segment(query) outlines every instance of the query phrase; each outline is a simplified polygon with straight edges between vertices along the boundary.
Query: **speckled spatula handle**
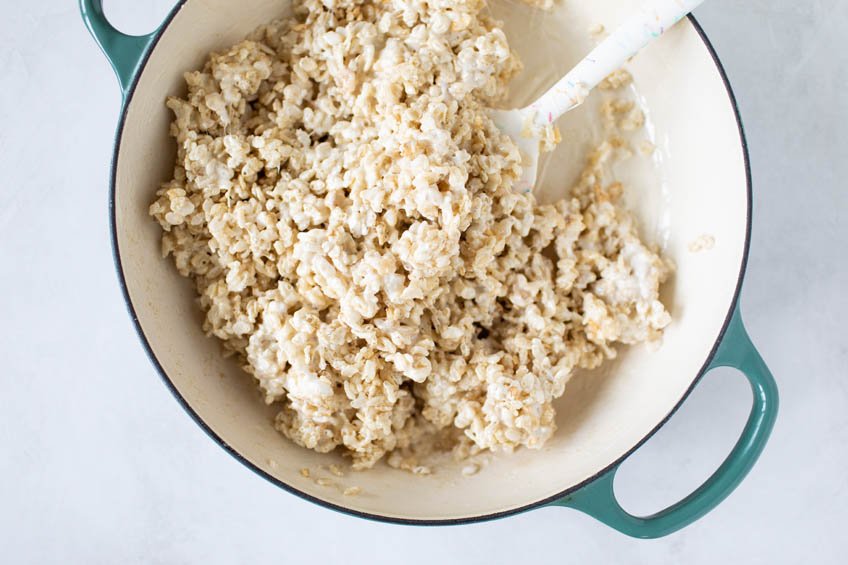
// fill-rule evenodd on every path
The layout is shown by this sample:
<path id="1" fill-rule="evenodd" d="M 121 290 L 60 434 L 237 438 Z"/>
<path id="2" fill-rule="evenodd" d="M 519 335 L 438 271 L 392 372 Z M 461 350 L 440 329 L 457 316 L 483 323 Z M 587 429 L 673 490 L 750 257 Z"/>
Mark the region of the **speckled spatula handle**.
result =
<path id="1" fill-rule="evenodd" d="M 536 122 L 540 125 L 551 123 L 563 114 L 581 103 L 588 92 L 654 39 L 658 37 L 702 3 L 705 0 L 650 0 L 643 4 L 639 11 L 600 44 L 571 71 L 529 107 L 535 112 Z"/>

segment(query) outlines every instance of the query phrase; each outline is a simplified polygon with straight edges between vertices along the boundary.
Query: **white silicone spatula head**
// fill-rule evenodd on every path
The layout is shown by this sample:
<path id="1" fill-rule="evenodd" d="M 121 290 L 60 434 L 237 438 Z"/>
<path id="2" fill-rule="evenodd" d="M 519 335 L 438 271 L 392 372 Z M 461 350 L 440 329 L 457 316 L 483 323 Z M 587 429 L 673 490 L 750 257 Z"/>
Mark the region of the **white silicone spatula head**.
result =
<path id="1" fill-rule="evenodd" d="M 602 42 L 564 77 L 534 102 L 525 108 L 510 110 L 492 110 L 491 114 L 497 126 L 515 141 L 523 157 L 523 173 L 515 187 L 515 191 L 524 192 L 532 190 L 535 185 L 540 148 L 540 136 L 544 127 L 551 124 L 568 111 L 580 105 L 591 90 L 649 43 L 658 37 L 702 3 L 705 0 L 648 0 L 635 15 Z"/>

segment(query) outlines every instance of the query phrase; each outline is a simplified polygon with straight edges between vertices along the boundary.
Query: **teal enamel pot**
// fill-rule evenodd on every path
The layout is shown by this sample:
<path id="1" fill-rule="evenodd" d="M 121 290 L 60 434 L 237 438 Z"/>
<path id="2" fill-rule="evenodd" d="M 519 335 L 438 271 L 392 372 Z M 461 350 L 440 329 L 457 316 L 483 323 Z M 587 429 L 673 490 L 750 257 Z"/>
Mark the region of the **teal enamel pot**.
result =
<path id="1" fill-rule="evenodd" d="M 776 416 L 779 401 L 775 382 L 746 334 L 738 309 L 738 298 L 746 265 L 751 225 L 751 183 L 745 141 L 733 94 L 716 55 L 694 18 L 682 22 L 630 63 L 635 93 L 647 111 L 648 129 L 657 148 L 651 165 L 621 172 L 645 238 L 657 242 L 678 267 L 662 298 L 674 317 L 657 352 L 644 347 L 627 348 L 602 370 L 574 376 L 558 405 L 557 434 L 540 450 L 521 449 L 510 455 L 497 456 L 474 477 L 462 477 L 461 465 L 440 467 L 434 475 L 422 478 L 384 465 L 340 479 L 363 489 L 360 496 L 346 496 L 301 475 L 300 470 L 333 463 L 335 457 L 301 449 L 278 434 L 269 423 L 275 408 L 263 405 L 253 383 L 232 360 L 222 358 L 217 342 L 204 336 L 192 288 L 159 253 L 160 228 L 146 213 L 159 183 L 170 178 L 176 150 L 167 132 L 171 117 L 164 104 L 165 96 L 183 92 L 182 72 L 200 67 L 208 53 L 236 43 L 258 25 L 287 14 L 290 0 L 180 0 L 161 27 L 147 36 L 130 37 L 114 29 L 104 17 L 101 0 L 80 0 L 83 18 L 118 75 L 123 103 L 112 163 L 109 200 L 115 261 L 132 320 L 155 368 L 183 407 L 208 435 L 243 464 L 285 490 L 332 509 L 367 518 L 405 524 L 458 524 L 488 520 L 547 506 L 574 507 L 628 535 L 647 538 L 667 535 L 699 519 L 727 497 L 748 473 L 765 446 Z M 734 367 L 749 380 L 753 393 L 751 412 L 741 436 L 729 456 L 700 488 L 678 503 L 652 516 L 632 516 L 617 504 L 612 487 L 618 466 L 669 419 L 706 372 L 722 366 Z M 631 8 L 631 0 L 600 0 L 562 5 L 544 18 L 521 17 L 530 7 L 493 0 L 491 9 L 506 22 L 507 35 L 526 65 L 514 95 L 525 99 L 564 73 L 590 46 L 586 31 L 595 22 L 614 27 Z M 568 116 L 562 129 L 573 134 L 561 151 L 575 151 L 591 105 Z M 554 180 L 570 172 L 553 168 L 544 178 Z M 699 239 L 709 248 L 693 253 L 690 243 Z M 546 180 L 545 193 L 557 192 L 557 185 Z M 557 55 L 551 56 L 550 42 L 557 43 Z M 556 163 L 573 161 L 565 152 Z"/>

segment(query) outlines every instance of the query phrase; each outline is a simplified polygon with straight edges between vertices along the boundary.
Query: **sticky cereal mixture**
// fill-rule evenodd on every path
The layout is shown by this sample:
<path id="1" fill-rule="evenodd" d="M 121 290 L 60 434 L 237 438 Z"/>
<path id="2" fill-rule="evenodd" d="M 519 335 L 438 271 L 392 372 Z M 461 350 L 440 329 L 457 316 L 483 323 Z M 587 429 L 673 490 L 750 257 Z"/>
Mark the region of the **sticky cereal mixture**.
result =
<path id="1" fill-rule="evenodd" d="M 553 400 L 562 395 L 575 368 L 593 368 L 616 355 L 615 345 L 656 340 L 670 319 L 657 294 L 669 272 L 666 263 L 639 239 L 632 218 L 616 203 L 623 187 L 604 180 L 603 168 L 616 149 L 609 141 L 591 155 L 585 174 L 566 200 L 539 206 L 532 195 L 513 193 L 511 184 L 520 174 L 520 156 L 513 142 L 495 127 L 486 110 L 505 98 L 508 80 L 521 68 L 500 27 L 485 14 L 483 0 L 301 0 L 293 17 L 260 27 L 247 40 L 211 56 L 201 71 L 185 73 L 188 95 L 166 101 L 176 117 L 170 129 L 179 146 L 174 178 L 160 189 L 149 211 L 163 227 L 162 252 L 173 257 L 180 274 L 194 280 L 205 315 L 204 330 L 222 341 L 256 379 L 268 402 L 280 407 L 275 426 L 295 443 L 323 453 L 339 448 L 357 468 L 368 468 L 385 456 L 389 464 L 425 475 L 431 470 L 419 460 L 422 453 L 451 449 L 461 457 L 489 450 L 541 447 L 555 431 Z M 610 108 L 610 120 L 634 120 L 633 108 Z"/>
<path id="2" fill-rule="evenodd" d="M 520 0 L 523 2 L 530 5 L 547 11 L 552 9 L 555 0 Z"/>

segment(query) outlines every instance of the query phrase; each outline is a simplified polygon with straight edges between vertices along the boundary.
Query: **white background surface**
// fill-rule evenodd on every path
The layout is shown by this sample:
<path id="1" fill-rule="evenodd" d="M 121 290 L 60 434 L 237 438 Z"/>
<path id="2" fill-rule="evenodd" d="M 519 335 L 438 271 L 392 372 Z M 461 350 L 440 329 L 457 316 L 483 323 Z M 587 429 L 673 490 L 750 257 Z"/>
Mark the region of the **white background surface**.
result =
<path id="1" fill-rule="evenodd" d="M 0 558 L 3 563 L 249 563 L 358 562 L 365 558 L 374 563 L 689 563 L 845 563 L 848 555 L 848 419 L 846 263 L 848 179 L 848 56 L 843 41 L 848 20 L 848 3 L 840 0 L 711 0 L 696 12 L 725 64 L 740 103 L 750 145 L 755 184 L 753 244 L 742 306 L 748 329 L 778 379 L 782 396 L 781 412 L 769 446 L 747 480 L 726 502 L 693 526 L 659 541 L 631 540 L 572 510 L 546 509 L 491 523 L 451 528 L 412 528 L 371 523 L 331 512 L 289 495 L 248 471 L 217 446 L 183 413 L 151 368 L 130 325 L 113 270 L 107 226 L 106 181 L 120 99 L 114 75 L 81 23 L 75 0 L 0 0 L 0 196 L 0 348 L 4 370 L 0 379 Z M 749 395 L 744 379 L 730 371 L 710 374 L 672 421 L 624 466 L 616 486 L 627 509 L 648 513 L 681 497 L 708 475 L 734 443 L 748 411 Z M 146 32 L 159 22 L 174 0 L 111 0 L 107 9 L 128 32 Z"/>

